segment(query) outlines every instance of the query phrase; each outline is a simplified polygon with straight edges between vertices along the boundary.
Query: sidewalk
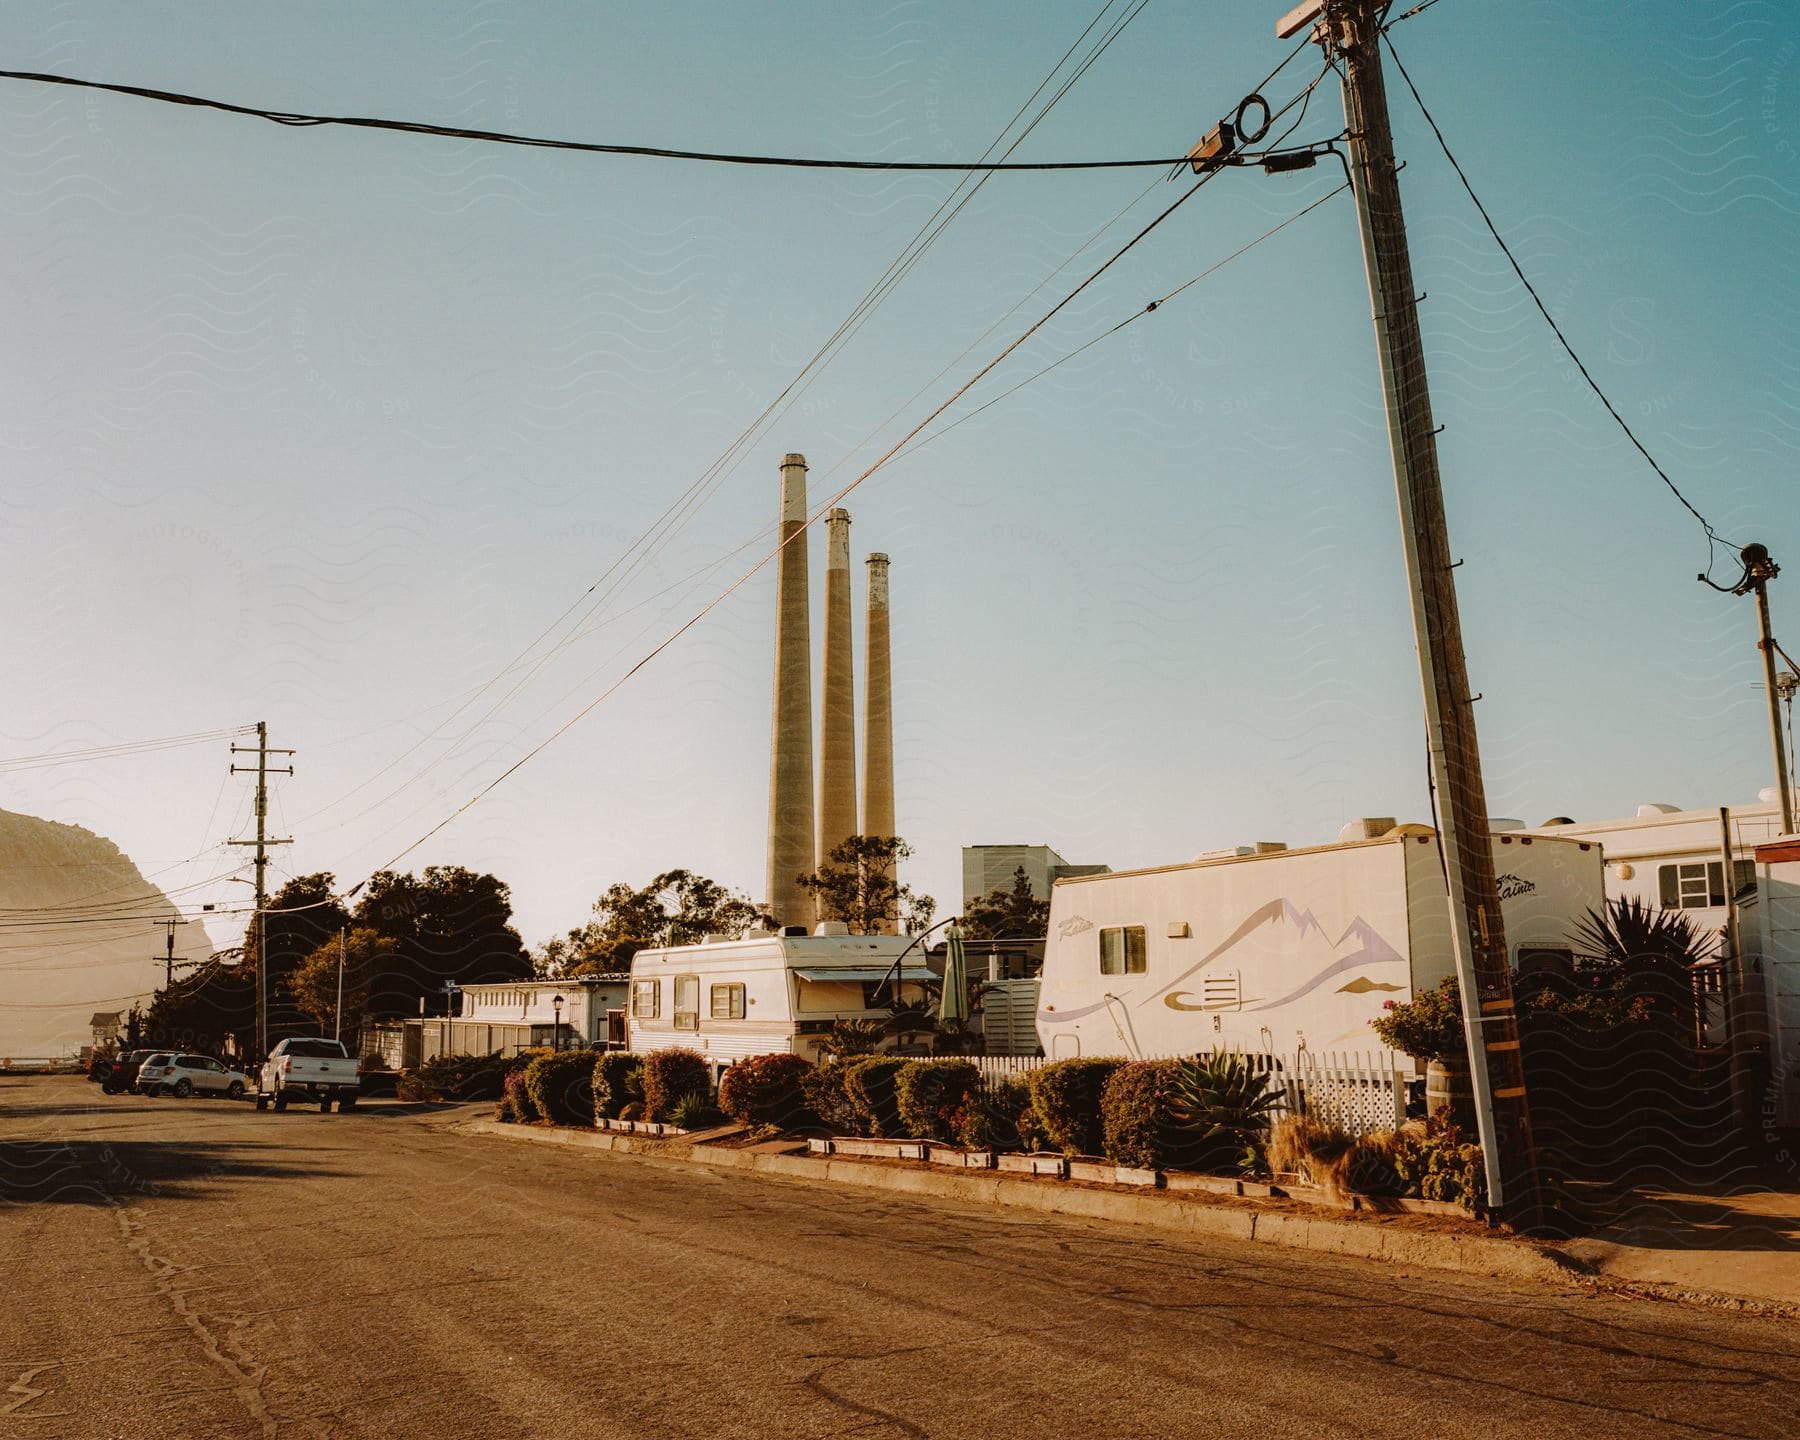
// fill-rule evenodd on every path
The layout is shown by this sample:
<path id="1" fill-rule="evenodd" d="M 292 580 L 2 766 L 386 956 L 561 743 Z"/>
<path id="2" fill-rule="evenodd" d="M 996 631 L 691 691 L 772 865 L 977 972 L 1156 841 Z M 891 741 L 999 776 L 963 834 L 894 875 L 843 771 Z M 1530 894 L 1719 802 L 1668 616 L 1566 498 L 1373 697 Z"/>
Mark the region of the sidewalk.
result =
<path id="1" fill-rule="evenodd" d="M 1558 1248 L 1604 1280 L 1676 1298 L 1725 1297 L 1747 1299 L 1800 1310 L 1800 1192 L 1768 1188 L 1742 1189 L 1710 1191 L 1643 1187 L 1615 1199 L 1619 1219 L 1588 1237 L 1561 1242 Z"/>

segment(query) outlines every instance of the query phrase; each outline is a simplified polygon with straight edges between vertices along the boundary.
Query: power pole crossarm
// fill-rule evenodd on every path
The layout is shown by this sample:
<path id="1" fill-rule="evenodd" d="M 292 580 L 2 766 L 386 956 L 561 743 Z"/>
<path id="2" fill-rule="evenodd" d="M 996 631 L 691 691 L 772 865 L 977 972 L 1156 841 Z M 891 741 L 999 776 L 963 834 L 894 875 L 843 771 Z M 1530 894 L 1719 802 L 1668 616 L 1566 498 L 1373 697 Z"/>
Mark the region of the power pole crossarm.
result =
<path id="1" fill-rule="evenodd" d="M 1314 23 L 1314 37 L 1341 66 L 1348 149 L 1374 322 L 1421 672 L 1432 781 L 1440 811 L 1438 830 L 1447 883 L 1453 956 L 1461 994 L 1479 1136 L 1487 1172 L 1490 1207 L 1529 1223 L 1538 1213 L 1537 1183 L 1521 1050 L 1460 621 L 1418 315 L 1380 58 L 1383 0 L 1322 0 L 1292 10 L 1279 24 L 1289 36 Z"/>

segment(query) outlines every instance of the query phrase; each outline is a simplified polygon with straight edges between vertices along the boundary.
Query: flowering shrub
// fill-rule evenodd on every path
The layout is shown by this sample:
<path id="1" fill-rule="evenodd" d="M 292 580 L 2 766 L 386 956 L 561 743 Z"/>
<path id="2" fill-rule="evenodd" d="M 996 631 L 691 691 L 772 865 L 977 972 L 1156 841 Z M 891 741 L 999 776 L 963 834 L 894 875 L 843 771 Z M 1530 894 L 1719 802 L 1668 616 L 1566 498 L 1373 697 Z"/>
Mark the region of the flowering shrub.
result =
<path id="1" fill-rule="evenodd" d="M 1157 1060 L 1122 1064 L 1105 1079 L 1100 1094 L 1102 1129 L 1102 1153 L 1117 1164 L 1147 1169 L 1166 1168 L 1179 1163 L 1181 1146 L 1170 1115 L 1169 1100 L 1178 1076 L 1179 1061 Z"/>
<path id="2" fill-rule="evenodd" d="M 1480 1145 L 1468 1140 L 1461 1128 L 1441 1111 L 1427 1119 L 1423 1136 L 1403 1130 L 1392 1155 L 1392 1165 L 1401 1186 L 1425 1199 L 1457 1203 L 1470 1210 L 1486 1204 L 1486 1172 Z"/>
<path id="3" fill-rule="evenodd" d="M 507 1072 L 504 1078 L 501 1097 L 497 1106 L 497 1119 L 504 1123 L 523 1123 L 538 1118 L 538 1113 L 527 1091 L 523 1069 Z"/>
<path id="4" fill-rule="evenodd" d="M 969 1104 L 981 1087 L 980 1071 L 971 1061 L 960 1059 L 914 1060 L 901 1068 L 895 1080 L 896 1107 L 905 1132 L 914 1138 L 944 1140 L 957 1138 L 966 1121 Z"/>
<path id="5" fill-rule="evenodd" d="M 623 1119 L 621 1112 L 628 1103 L 643 1100 L 643 1059 L 629 1052 L 609 1051 L 601 1054 L 593 1062 L 592 1088 L 595 1120 Z"/>
<path id="6" fill-rule="evenodd" d="M 555 1125 L 591 1126 L 595 1116 L 593 1094 L 594 1059 L 590 1051 L 573 1050 L 543 1055 L 531 1061 L 523 1071 L 525 1091 L 537 1113 Z"/>
<path id="7" fill-rule="evenodd" d="M 806 1118 L 804 1084 L 814 1068 L 804 1057 L 786 1052 L 750 1057 L 733 1063 L 720 1080 L 718 1095 L 719 1108 L 740 1124 L 752 1127 L 772 1125 L 792 1128 Z"/>
<path id="8" fill-rule="evenodd" d="M 1422 1062 L 1441 1061 L 1465 1055 L 1466 1047 L 1457 980 L 1454 976 L 1446 976 L 1436 988 L 1416 993 L 1411 1001 L 1387 1001 L 1382 1015 L 1371 1022 L 1376 1034 L 1386 1046 Z"/>
<path id="9" fill-rule="evenodd" d="M 1088 1155 L 1100 1154 L 1104 1138 L 1099 1096 L 1107 1078 L 1125 1063 L 1123 1059 L 1078 1057 L 1050 1063 L 1031 1073 L 1029 1082 L 1032 1099 L 1033 1121 L 1051 1146 L 1067 1154 Z"/>
<path id="10" fill-rule="evenodd" d="M 684 1047 L 651 1052 L 643 1057 L 643 1107 L 645 1119 L 652 1121 L 666 1121 L 678 1101 L 687 1096 L 697 1094 L 710 1100 L 711 1088 L 710 1070 L 706 1059 L 698 1052 Z"/>

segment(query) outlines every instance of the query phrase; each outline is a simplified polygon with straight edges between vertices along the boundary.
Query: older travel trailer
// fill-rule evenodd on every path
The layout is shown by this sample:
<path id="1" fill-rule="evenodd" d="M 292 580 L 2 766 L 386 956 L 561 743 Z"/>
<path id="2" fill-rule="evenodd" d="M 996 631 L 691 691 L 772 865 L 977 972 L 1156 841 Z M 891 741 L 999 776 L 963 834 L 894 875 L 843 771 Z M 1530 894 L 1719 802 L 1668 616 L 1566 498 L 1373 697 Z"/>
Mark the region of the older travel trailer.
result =
<path id="1" fill-rule="evenodd" d="M 742 938 L 710 937 L 700 944 L 642 950 L 633 958 L 627 1020 L 629 1048 L 637 1053 L 680 1047 L 699 1050 L 720 1070 L 738 1058 L 791 1051 L 816 1062 L 820 1043 L 835 1021 L 846 1018 L 886 1019 L 892 1011 L 896 981 L 900 1000 L 920 1000 L 930 974 L 920 947 L 907 936 L 854 936 L 842 933 L 787 934 L 753 931 Z"/>
<path id="2" fill-rule="evenodd" d="M 1379 1046 L 1369 1027 L 1385 1005 L 1435 985 L 1453 970 L 1445 877 L 1435 833 L 1409 824 L 1378 837 L 1311 848 L 1201 858 L 1183 865 L 1056 881 L 1037 1023 L 1046 1053 L 1054 1059 L 1078 1055 L 1172 1056 L 1222 1048 L 1281 1055 Z M 1603 906 L 1602 854 L 1597 843 L 1503 832 L 1493 837 L 1504 923 L 1515 966 L 1566 965 L 1573 957 L 1571 935 L 1587 910 Z"/>

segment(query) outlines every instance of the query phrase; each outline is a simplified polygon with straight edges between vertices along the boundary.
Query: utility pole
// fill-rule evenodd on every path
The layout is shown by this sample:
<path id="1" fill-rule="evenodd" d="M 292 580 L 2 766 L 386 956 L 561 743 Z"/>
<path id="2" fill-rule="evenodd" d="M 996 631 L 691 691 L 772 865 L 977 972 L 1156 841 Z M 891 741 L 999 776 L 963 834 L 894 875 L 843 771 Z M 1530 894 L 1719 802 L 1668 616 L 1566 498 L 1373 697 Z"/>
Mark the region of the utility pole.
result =
<path id="1" fill-rule="evenodd" d="M 233 839 L 227 843 L 255 846 L 255 910 L 251 921 L 256 933 L 257 973 L 257 1038 L 259 1059 L 267 1054 L 267 963 L 265 939 L 266 871 L 269 846 L 292 843 L 291 837 L 278 839 L 267 836 L 267 778 L 270 773 L 295 774 L 292 765 L 272 770 L 268 763 L 270 754 L 292 756 L 296 751 L 289 749 L 271 749 L 268 744 L 267 721 L 259 721 L 256 726 L 257 744 L 253 747 L 231 746 L 232 753 L 256 754 L 256 766 L 231 765 L 230 773 L 254 773 L 257 777 L 255 804 L 256 833 L 253 838 Z"/>
<path id="2" fill-rule="evenodd" d="M 154 923 L 166 929 L 166 951 L 164 956 L 152 956 L 152 960 L 161 959 L 165 964 L 165 990 L 172 988 L 173 973 L 176 963 L 174 952 L 174 938 L 176 926 L 190 923 L 177 915 L 168 920 Z"/>
<path id="3" fill-rule="evenodd" d="M 1764 545 L 1753 542 L 1742 547 L 1739 554 L 1744 573 L 1734 586 L 1719 585 L 1703 572 L 1696 579 L 1720 592 L 1740 596 L 1753 593 L 1756 597 L 1759 631 L 1758 647 L 1762 658 L 1765 690 L 1768 698 L 1770 726 L 1782 835 L 1795 834 L 1795 798 L 1790 776 L 1782 726 L 1781 708 L 1783 695 L 1792 693 L 1776 670 L 1776 646 L 1773 636 L 1767 592 L 1768 583 L 1779 576 L 1780 568 Z"/>
<path id="4" fill-rule="evenodd" d="M 1432 782 L 1440 815 L 1437 833 L 1447 879 L 1451 940 L 1469 1052 L 1470 1073 L 1491 1209 L 1528 1225 L 1537 1219 L 1540 1203 L 1525 1078 L 1474 718 L 1459 616 L 1428 386 L 1380 56 L 1386 0 L 1309 0 L 1278 22 L 1277 35 L 1286 39 L 1311 25 L 1317 43 L 1340 65 L 1351 174 L 1373 314 L 1421 672 Z"/>
<path id="5" fill-rule="evenodd" d="M 347 930 L 341 927 L 339 941 L 336 998 L 334 1013 L 334 1040 L 341 1039 L 341 1018 Z"/>

